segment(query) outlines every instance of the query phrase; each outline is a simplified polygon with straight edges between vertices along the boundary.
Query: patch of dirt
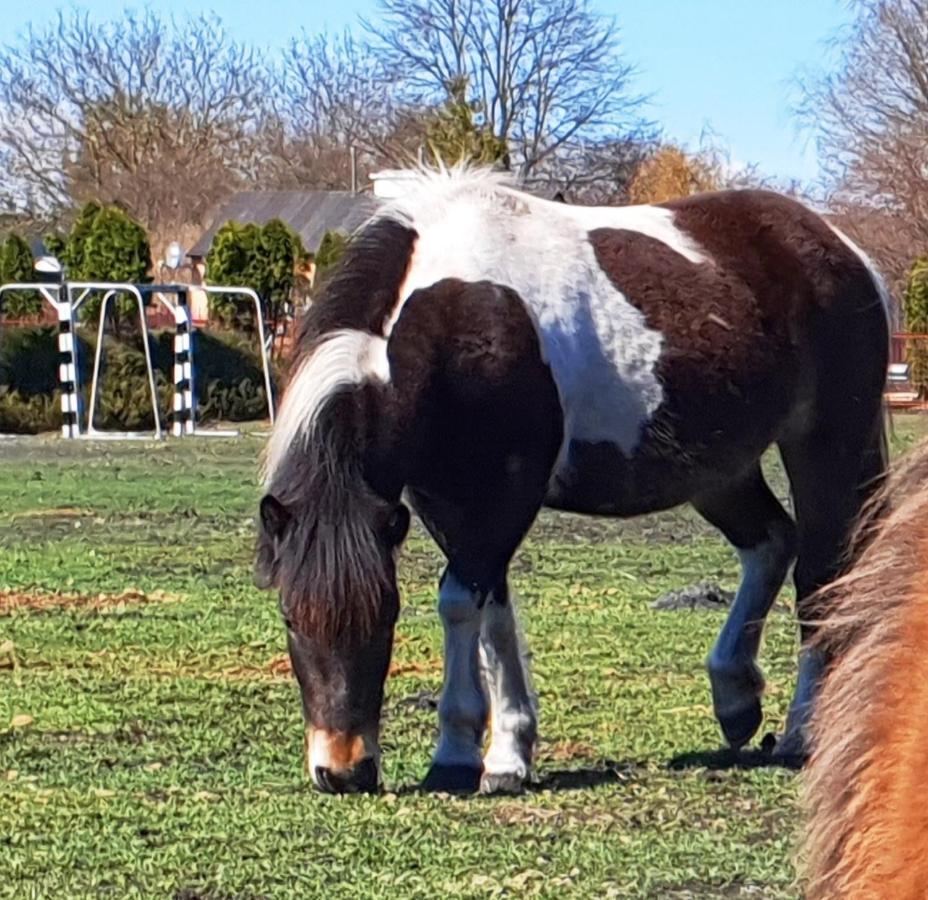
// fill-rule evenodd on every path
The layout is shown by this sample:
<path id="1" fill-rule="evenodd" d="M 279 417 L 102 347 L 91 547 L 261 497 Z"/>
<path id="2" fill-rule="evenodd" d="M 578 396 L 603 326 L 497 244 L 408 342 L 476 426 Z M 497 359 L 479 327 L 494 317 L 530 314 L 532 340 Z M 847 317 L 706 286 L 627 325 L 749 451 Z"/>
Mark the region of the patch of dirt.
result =
<path id="1" fill-rule="evenodd" d="M 651 604 L 651 608 L 657 611 L 678 611 L 682 610 L 699 611 L 708 611 L 727 610 L 731 605 L 734 598 L 734 592 L 723 589 L 718 584 L 704 579 L 695 585 L 688 586 L 678 590 L 669 591 L 661 596 Z"/>
<path id="2" fill-rule="evenodd" d="M 289 657 L 286 653 L 270 658 L 264 665 L 243 665 L 226 668 L 216 672 L 203 672 L 202 670 L 192 669 L 187 674 L 209 678 L 218 678 L 234 680 L 258 678 L 266 678 L 272 680 L 289 680 L 292 674 L 292 669 Z"/>
<path id="3" fill-rule="evenodd" d="M 723 588 L 715 582 L 703 580 L 693 585 L 667 592 L 651 603 L 651 608 L 657 611 L 727 611 L 731 606 L 736 593 Z M 791 613 L 791 607 L 783 601 L 776 601 L 770 611 L 777 613 Z"/>
<path id="4" fill-rule="evenodd" d="M 392 661 L 389 671 L 389 676 L 424 675 L 440 674 L 443 669 L 443 663 L 441 659 L 434 658 L 430 658 L 425 660 L 414 660 L 402 662 L 396 661 Z"/>
<path id="5" fill-rule="evenodd" d="M 434 711 L 438 709 L 439 695 L 437 691 L 429 690 L 422 690 L 398 699 L 395 706 L 402 707 L 410 707 L 416 710 L 427 711 Z"/>
<path id="6" fill-rule="evenodd" d="M 599 755 L 596 749 L 590 745 L 580 741 L 565 740 L 552 742 L 542 742 L 539 748 L 538 755 L 539 759 L 550 760 L 558 762 L 566 762 L 581 759 L 597 759 Z"/>
<path id="7" fill-rule="evenodd" d="M 13 514 L 12 519 L 15 521 L 21 519 L 75 519 L 91 517 L 95 515 L 94 510 L 85 508 L 73 507 L 55 507 L 23 511 Z"/>
<path id="8" fill-rule="evenodd" d="M 262 666 L 244 665 L 223 669 L 217 676 L 233 679 L 264 677 L 274 679 L 289 679 L 292 675 L 292 667 L 288 654 L 283 654 L 272 658 Z M 430 659 L 425 661 L 418 661 L 396 662 L 392 663 L 389 672 L 389 676 L 421 675 L 441 673 L 442 669 L 442 661 L 437 659 Z"/>
<path id="9" fill-rule="evenodd" d="M 36 594 L 17 591 L 0 591 L 0 616 L 7 616 L 19 611 L 36 612 L 77 609 L 81 610 L 98 611 L 116 608 L 128 605 L 144 605 L 154 603 L 180 602 L 183 597 L 165 592 L 157 591 L 147 593 L 134 589 L 128 589 L 117 594 L 100 593 L 95 595 L 79 594 Z"/>

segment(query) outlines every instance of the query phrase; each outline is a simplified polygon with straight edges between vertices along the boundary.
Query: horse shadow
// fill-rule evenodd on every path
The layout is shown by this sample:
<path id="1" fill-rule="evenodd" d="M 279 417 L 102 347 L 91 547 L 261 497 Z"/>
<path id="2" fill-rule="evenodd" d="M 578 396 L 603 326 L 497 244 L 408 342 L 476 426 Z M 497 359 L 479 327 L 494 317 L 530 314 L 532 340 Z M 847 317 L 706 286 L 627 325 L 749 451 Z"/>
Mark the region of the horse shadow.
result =
<path id="1" fill-rule="evenodd" d="M 631 782 L 634 778 L 636 770 L 642 768 L 642 764 L 604 760 L 597 764 L 585 767 L 542 770 L 534 780 L 523 788 L 522 795 L 549 792 L 557 793 L 588 790 L 610 785 L 619 785 Z M 797 771 L 802 768 L 804 760 L 800 758 L 773 756 L 767 748 L 740 749 L 736 751 L 729 748 L 690 751 L 671 758 L 666 765 L 667 769 L 674 771 L 701 769 L 712 771 L 776 768 L 791 771 Z M 421 783 L 416 782 L 399 785 L 393 792 L 399 796 L 424 793 Z"/>
<path id="2" fill-rule="evenodd" d="M 805 758 L 801 756 L 791 756 L 773 755 L 767 747 L 761 747 L 736 750 L 726 747 L 709 750 L 696 750 L 677 755 L 669 761 L 668 768 L 672 770 L 681 770 L 702 768 L 712 771 L 737 770 L 750 770 L 764 768 L 774 768 L 795 771 L 801 770 L 805 762 Z"/>

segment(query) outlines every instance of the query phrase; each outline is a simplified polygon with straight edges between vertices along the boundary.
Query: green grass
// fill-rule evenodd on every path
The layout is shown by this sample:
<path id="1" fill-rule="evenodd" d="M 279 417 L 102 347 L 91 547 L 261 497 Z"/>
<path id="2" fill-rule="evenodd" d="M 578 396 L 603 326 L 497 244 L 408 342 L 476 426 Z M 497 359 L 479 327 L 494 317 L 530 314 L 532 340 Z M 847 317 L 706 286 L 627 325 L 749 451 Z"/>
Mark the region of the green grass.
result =
<path id="1" fill-rule="evenodd" d="M 732 588 L 738 579 L 735 558 L 719 537 L 687 510 L 621 523 L 543 514 L 513 568 L 541 700 L 540 785 L 522 797 L 455 799 L 416 793 L 436 736 L 434 702 L 440 683 L 440 625 L 433 607 L 441 556 L 419 528 L 414 528 L 402 565 L 403 612 L 395 658 L 401 673 L 389 681 L 384 724 L 386 796 L 371 798 L 319 796 L 302 774 L 300 710 L 296 686 L 269 666 L 286 651 L 273 597 L 251 586 L 252 517 L 257 495 L 253 474 L 260 439 L 252 435 L 241 440 L 121 446 L 31 440 L 0 444 L 0 588 L 91 597 L 130 590 L 153 594 L 153 602 L 15 611 L 0 618 L 0 897 L 132 896 L 193 898 L 442 896 L 795 897 L 793 854 L 798 822 L 797 777 L 779 769 L 721 769 L 670 765 L 675 758 L 719 747 L 702 661 L 722 621 L 717 613 L 655 613 L 648 604 L 658 593 L 708 577 Z M 780 727 L 792 685 L 796 637 L 789 614 L 772 614 L 762 655 L 769 683 L 764 731 Z M 927 430 L 923 419 L 897 423 L 896 452 Z M 774 465 L 771 476 L 782 494 L 783 477 Z"/>

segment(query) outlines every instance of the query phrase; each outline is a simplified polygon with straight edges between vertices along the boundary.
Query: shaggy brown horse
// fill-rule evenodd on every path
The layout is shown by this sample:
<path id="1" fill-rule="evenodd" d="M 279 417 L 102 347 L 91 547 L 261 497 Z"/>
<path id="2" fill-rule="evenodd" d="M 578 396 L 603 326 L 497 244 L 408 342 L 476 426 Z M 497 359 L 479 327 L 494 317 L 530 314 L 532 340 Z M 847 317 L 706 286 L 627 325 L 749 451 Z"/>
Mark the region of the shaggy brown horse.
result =
<path id="1" fill-rule="evenodd" d="M 879 519 L 863 537 L 870 542 L 856 566 L 827 592 L 835 607 L 818 636 L 823 646 L 837 658 L 823 686 L 813 725 L 815 750 L 808 766 L 806 788 L 810 814 L 805 851 L 809 900 L 915 900 L 928 894 L 928 670 L 928 443 L 911 454 L 891 479 L 882 502 L 877 505 Z"/>
<path id="2" fill-rule="evenodd" d="M 655 206 L 594 209 L 544 201 L 505 185 L 498 176 L 465 170 L 423 175 L 364 229 L 302 323 L 292 377 L 267 452 L 257 560 L 259 582 L 279 589 L 293 666 L 302 690 L 308 768 L 319 788 L 331 791 L 372 790 L 379 784 L 379 720 L 399 603 L 394 558 L 409 523 L 404 495 L 448 558 L 437 602 L 445 631 L 445 668 L 438 745 L 425 786 L 443 790 L 517 790 L 530 775 L 537 727 L 534 700 L 522 662 L 507 577 L 510 560 L 543 505 L 590 515 L 631 516 L 690 503 L 731 541 L 742 561 L 742 580 L 729 616 L 707 660 L 715 714 L 730 745 L 742 747 L 760 727 L 763 679 L 756 660 L 763 622 L 794 560 L 800 619 L 815 618 L 814 593 L 838 575 L 850 528 L 885 467 L 881 401 L 889 350 L 885 296 L 864 255 L 818 216 L 792 200 L 767 192 L 723 192 Z M 822 668 L 822 653 L 806 647 L 800 656 L 798 685 L 777 754 L 786 761 L 803 756 L 804 732 Z M 772 443 L 782 455 L 793 492 L 795 518 L 786 513 L 765 482 L 759 460 Z M 492 740 L 481 755 L 488 716 Z"/>

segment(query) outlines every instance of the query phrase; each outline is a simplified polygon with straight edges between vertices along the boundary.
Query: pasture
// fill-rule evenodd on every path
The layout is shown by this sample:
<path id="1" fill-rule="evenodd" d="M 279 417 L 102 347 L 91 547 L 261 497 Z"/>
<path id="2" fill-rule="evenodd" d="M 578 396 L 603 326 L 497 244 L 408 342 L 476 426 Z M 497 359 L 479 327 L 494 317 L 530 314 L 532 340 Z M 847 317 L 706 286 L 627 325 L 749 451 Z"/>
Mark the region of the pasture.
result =
<path id="1" fill-rule="evenodd" d="M 513 566 L 541 706 L 537 785 L 522 797 L 455 798 L 417 793 L 433 745 L 441 674 L 441 628 L 434 606 L 441 556 L 419 526 L 414 526 L 400 565 L 403 608 L 387 691 L 383 739 L 387 794 L 378 797 L 322 796 L 312 789 L 302 771 L 302 730 L 298 690 L 290 677 L 274 597 L 251 586 L 256 459 L 262 439 L 254 434 L 237 441 L 196 440 L 149 445 L 68 443 L 40 438 L 0 443 L 0 897 L 147 896 L 193 898 L 430 896 L 795 897 L 791 857 L 797 833 L 798 776 L 782 769 L 729 764 L 720 747 L 702 662 L 721 624 L 721 612 L 655 612 L 649 604 L 658 594 L 708 578 L 732 589 L 737 581 L 737 560 L 722 539 L 687 509 L 623 523 L 543 513 Z M 780 609 L 771 616 L 761 660 L 768 680 L 764 733 L 780 727 L 792 687 L 797 632 L 792 616 Z M 897 418 L 894 452 L 901 452 L 928 429 L 926 418 Z M 770 477 L 782 495 L 785 481 L 774 463 Z"/>

